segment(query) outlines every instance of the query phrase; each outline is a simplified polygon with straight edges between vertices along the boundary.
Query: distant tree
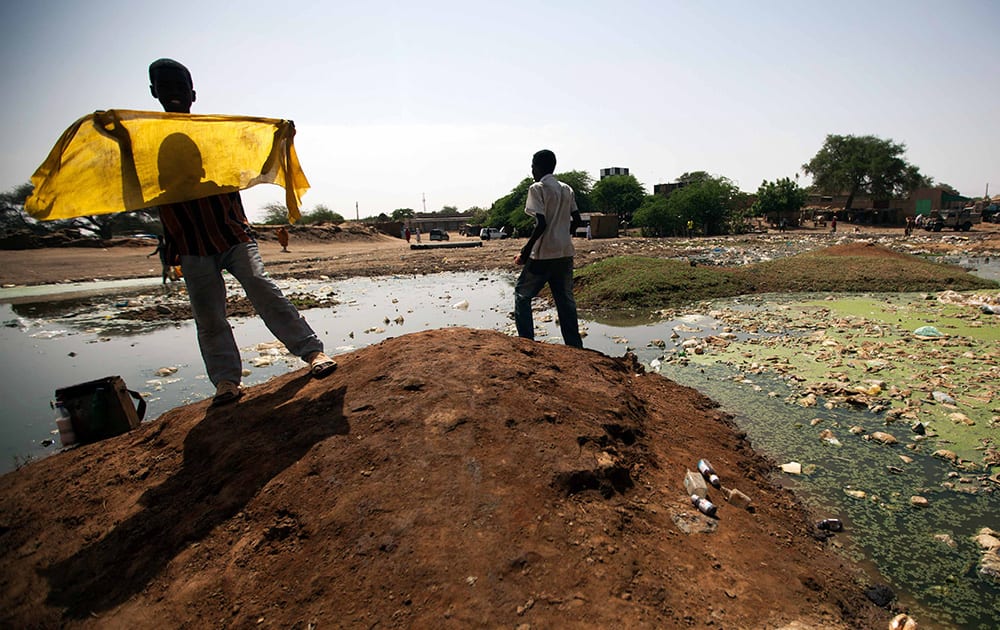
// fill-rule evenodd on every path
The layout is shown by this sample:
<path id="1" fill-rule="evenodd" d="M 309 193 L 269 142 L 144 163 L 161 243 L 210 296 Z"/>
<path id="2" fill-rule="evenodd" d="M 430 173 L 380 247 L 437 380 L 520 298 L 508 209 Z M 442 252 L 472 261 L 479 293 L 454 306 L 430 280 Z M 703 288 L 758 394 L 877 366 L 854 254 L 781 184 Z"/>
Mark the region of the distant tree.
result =
<path id="1" fill-rule="evenodd" d="M 757 192 L 757 199 L 752 208 L 754 216 L 766 216 L 774 223 L 778 223 L 781 219 L 790 220 L 797 216 L 807 199 L 807 192 L 794 181 L 786 177 L 773 182 L 763 181 Z"/>
<path id="2" fill-rule="evenodd" d="M 262 223 L 266 225 L 277 225 L 288 224 L 289 220 L 287 207 L 282 203 L 272 202 L 262 206 L 265 213 Z"/>
<path id="3" fill-rule="evenodd" d="M 401 221 L 407 219 L 413 218 L 415 215 L 414 210 L 407 208 L 400 208 L 392 211 L 391 216 L 394 221 Z"/>
<path id="4" fill-rule="evenodd" d="M 473 206 L 462 212 L 463 216 L 467 217 L 469 224 L 477 225 L 485 223 L 488 212 L 486 209 L 477 206 Z"/>
<path id="5" fill-rule="evenodd" d="M 594 185 L 589 197 L 595 210 L 606 213 L 616 214 L 620 221 L 631 222 L 633 213 L 641 206 L 646 196 L 646 191 L 640 182 L 632 175 L 614 175 L 603 178 Z"/>
<path id="6" fill-rule="evenodd" d="M 594 185 L 594 181 L 586 171 L 575 170 L 556 174 L 557 179 L 573 188 L 577 204 L 578 209 L 580 213 L 589 213 L 594 211 L 591 197 L 591 193 Z"/>
<path id="7" fill-rule="evenodd" d="M 384 212 L 379 214 L 376 218 L 378 222 L 385 223 L 390 221 L 391 219 L 388 214 L 387 216 Z"/>
<path id="8" fill-rule="evenodd" d="M 508 194 L 494 202 L 487 213 L 485 220 L 485 227 L 496 227 L 511 226 L 516 233 L 526 230 L 530 230 L 533 223 L 532 219 L 524 213 L 528 189 L 534 180 L 530 177 L 522 180 Z"/>
<path id="9" fill-rule="evenodd" d="M 674 191 L 662 201 L 647 197 L 633 219 L 634 224 L 643 228 L 645 232 L 661 235 L 678 235 L 686 232 L 687 222 L 691 221 L 699 232 L 709 236 L 730 232 L 732 218 L 739 210 L 742 195 L 738 189 L 729 179 L 719 176 L 707 176 L 707 178 L 698 177 L 695 181 Z"/>
<path id="10" fill-rule="evenodd" d="M 27 230 L 39 233 L 49 231 L 36 221 L 29 218 L 24 209 L 25 202 L 34 189 L 31 183 L 25 183 L 16 186 L 7 191 L 0 193 L 0 236 L 14 231 Z"/>
<path id="11" fill-rule="evenodd" d="M 640 227 L 643 236 L 662 236 L 681 235 L 685 233 L 685 221 L 677 212 L 677 208 L 672 208 L 668 202 L 668 197 L 663 195 L 647 195 L 640 206 L 633 215 L 632 224 Z"/>
<path id="12" fill-rule="evenodd" d="M 303 214 L 300 220 L 301 224 L 312 224 L 324 222 L 339 224 L 345 221 L 344 217 L 340 214 L 333 211 L 324 205 L 318 204 L 313 210 Z"/>
<path id="13" fill-rule="evenodd" d="M 704 181 L 713 179 L 713 176 L 705 171 L 695 171 L 691 172 L 685 172 L 677 178 L 677 182 L 684 184 L 699 183 Z"/>
<path id="14" fill-rule="evenodd" d="M 909 192 L 928 183 L 930 179 L 920 174 L 919 169 L 902 158 L 905 151 L 905 145 L 870 135 L 866 136 L 836 135 L 827 135 L 824 145 L 810 161 L 802 166 L 803 171 L 811 175 L 816 189 L 825 194 L 846 194 L 845 209 L 851 208 L 856 195 L 866 194 L 874 200 L 887 200 Z"/>

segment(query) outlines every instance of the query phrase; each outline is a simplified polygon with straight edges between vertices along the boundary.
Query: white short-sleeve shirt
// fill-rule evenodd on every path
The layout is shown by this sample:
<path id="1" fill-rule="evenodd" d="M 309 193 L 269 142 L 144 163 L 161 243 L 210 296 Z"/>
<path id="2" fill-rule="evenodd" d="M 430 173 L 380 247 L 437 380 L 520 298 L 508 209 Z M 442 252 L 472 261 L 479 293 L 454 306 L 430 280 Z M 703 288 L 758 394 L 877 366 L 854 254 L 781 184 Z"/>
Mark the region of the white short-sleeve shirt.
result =
<path id="1" fill-rule="evenodd" d="M 557 180 L 552 174 L 547 174 L 529 187 L 525 210 L 528 215 L 541 215 L 545 217 L 546 227 L 542 235 L 535 243 L 531 253 L 531 258 L 537 260 L 562 258 L 574 256 L 575 252 L 570 233 L 571 217 L 572 213 L 577 211 L 574 192 L 570 186 Z"/>

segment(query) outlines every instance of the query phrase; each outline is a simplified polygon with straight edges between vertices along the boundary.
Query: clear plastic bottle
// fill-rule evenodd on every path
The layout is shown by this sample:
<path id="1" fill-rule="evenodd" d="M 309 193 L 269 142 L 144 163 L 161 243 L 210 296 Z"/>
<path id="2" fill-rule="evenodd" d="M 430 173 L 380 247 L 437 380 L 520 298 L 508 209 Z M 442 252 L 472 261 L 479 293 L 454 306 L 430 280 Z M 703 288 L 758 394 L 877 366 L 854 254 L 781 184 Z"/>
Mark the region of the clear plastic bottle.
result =
<path id="1" fill-rule="evenodd" d="M 713 487 L 719 488 L 721 484 L 720 479 L 709 462 L 704 459 L 699 460 L 697 465 L 698 469 L 701 473 Z"/>
<path id="2" fill-rule="evenodd" d="M 70 446 L 77 443 L 77 439 L 73 427 L 71 416 L 61 400 L 56 400 L 54 404 L 56 425 L 59 431 L 60 442 L 63 447 Z"/>

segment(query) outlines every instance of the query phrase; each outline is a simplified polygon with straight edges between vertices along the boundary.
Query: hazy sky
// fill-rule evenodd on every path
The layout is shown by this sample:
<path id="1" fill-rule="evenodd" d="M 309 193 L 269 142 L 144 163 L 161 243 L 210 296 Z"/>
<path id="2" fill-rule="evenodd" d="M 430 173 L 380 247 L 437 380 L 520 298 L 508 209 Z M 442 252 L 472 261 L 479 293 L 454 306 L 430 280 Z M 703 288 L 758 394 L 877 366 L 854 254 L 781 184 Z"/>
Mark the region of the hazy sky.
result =
<path id="1" fill-rule="evenodd" d="M 438 210 L 445 205 L 487 207 L 529 174 L 531 153 L 544 147 L 556 151 L 559 170 L 587 170 L 596 180 L 602 167 L 625 166 L 648 188 L 696 169 L 731 178 L 745 191 L 755 191 L 762 181 L 794 176 L 820 148 L 827 134 L 875 135 L 906 144 L 906 157 L 926 174 L 969 195 L 1000 194 L 1000 5 L 997 0 L 652 1 L 494 2 L 383 2 L 204 1 L 196 2 L 10 0 L 0 8 L 0 89 L 3 95 L 2 128 L 7 141 L 0 163 L 0 190 L 27 181 L 66 126 L 96 109 L 160 109 L 148 90 L 147 64 L 159 57 L 173 57 L 191 68 L 198 97 L 192 112 L 268 116 L 295 120 L 297 150 L 312 187 L 303 200 L 306 211 L 320 203 L 352 219 L 358 202 L 361 218 L 403 207 Z M 264 203 L 284 199 L 280 187 L 259 186 L 243 194 L 252 219 Z"/>

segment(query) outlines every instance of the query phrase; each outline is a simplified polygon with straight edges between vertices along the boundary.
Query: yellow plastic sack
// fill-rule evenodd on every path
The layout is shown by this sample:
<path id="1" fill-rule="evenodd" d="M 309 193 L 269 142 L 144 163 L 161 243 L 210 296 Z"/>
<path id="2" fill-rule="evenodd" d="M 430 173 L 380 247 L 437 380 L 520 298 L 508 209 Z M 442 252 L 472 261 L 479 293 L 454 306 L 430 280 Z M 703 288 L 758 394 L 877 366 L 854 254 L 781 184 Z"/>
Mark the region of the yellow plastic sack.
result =
<path id="1" fill-rule="evenodd" d="M 181 114 L 124 110 L 106 110 L 83 117 L 65 131 L 45 161 L 30 179 L 34 189 L 24 208 L 35 219 L 52 220 L 135 210 L 245 189 L 263 183 L 272 183 L 286 188 L 286 205 L 291 223 L 300 217 L 301 196 L 309 187 L 293 146 L 294 124 L 286 120 L 253 117 Z"/>

